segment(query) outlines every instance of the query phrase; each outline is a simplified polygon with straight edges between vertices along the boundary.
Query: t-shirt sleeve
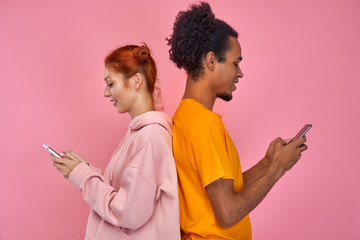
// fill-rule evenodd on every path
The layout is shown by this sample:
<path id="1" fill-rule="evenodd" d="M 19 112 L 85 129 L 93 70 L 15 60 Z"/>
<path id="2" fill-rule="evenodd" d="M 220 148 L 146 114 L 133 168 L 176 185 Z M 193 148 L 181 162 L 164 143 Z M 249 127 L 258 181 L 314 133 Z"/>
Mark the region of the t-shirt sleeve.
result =
<path id="1" fill-rule="evenodd" d="M 224 179 L 234 179 L 226 147 L 225 130 L 220 119 L 210 118 L 207 120 L 194 125 L 189 134 L 191 151 L 193 154 L 193 163 L 197 169 L 204 187 L 216 180 L 221 178 Z"/>

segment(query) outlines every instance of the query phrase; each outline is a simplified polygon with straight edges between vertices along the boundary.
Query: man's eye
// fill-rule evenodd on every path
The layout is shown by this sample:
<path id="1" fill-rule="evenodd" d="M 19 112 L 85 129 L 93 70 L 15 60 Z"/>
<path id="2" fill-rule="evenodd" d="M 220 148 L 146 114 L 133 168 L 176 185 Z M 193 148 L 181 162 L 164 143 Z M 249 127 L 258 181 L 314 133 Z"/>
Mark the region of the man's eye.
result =
<path id="1" fill-rule="evenodd" d="M 112 87 L 113 85 L 113 83 L 110 83 L 106 86 Z"/>

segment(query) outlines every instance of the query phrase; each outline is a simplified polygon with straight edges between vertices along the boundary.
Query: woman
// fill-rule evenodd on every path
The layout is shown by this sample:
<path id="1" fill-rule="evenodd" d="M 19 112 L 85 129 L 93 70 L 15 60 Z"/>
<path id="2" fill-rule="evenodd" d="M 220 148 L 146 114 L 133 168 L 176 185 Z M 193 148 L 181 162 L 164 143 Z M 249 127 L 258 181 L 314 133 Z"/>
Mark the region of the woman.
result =
<path id="1" fill-rule="evenodd" d="M 172 134 L 171 118 L 162 112 L 154 111 L 154 101 L 153 96 L 157 73 L 155 63 L 150 54 L 149 48 L 145 44 L 141 46 L 128 45 L 115 50 L 105 58 L 105 79 L 106 85 L 104 95 L 109 98 L 119 113 L 129 113 L 132 119 L 126 134 L 110 161 L 104 173 L 90 165 L 78 155 L 71 151 L 65 151 L 62 158 L 51 157 L 56 168 L 73 184 L 80 189 L 85 200 L 91 208 L 86 233 L 85 239 L 180 239 L 178 204 L 177 179 L 171 144 Z"/>

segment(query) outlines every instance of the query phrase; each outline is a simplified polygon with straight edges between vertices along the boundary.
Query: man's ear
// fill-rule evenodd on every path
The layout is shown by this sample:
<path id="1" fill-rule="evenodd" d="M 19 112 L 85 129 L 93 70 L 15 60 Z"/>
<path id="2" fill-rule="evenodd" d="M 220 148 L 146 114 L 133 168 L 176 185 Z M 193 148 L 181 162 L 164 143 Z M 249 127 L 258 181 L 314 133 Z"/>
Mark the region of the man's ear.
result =
<path id="1" fill-rule="evenodd" d="M 139 73 L 137 73 L 133 75 L 132 78 L 132 84 L 136 90 L 138 90 L 143 82 L 144 78 L 143 80 L 143 75 Z"/>
<path id="2" fill-rule="evenodd" d="M 212 71 L 215 69 L 215 65 L 217 64 L 216 57 L 214 53 L 214 52 L 211 51 L 207 53 L 205 57 L 205 67 Z"/>

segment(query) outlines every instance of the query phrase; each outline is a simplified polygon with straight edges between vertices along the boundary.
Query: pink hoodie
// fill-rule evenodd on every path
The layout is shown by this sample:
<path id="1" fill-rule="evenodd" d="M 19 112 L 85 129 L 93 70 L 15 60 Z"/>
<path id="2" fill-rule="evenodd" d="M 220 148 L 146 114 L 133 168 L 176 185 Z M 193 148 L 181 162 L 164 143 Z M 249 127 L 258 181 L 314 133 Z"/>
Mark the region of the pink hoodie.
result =
<path id="1" fill-rule="evenodd" d="M 131 121 L 126 135 L 115 152 L 102 176 L 101 171 L 83 163 L 74 168 L 69 177 L 69 181 L 82 191 L 84 199 L 91 208 L 86 231 L 85 240 L 137 239 L 141 240 L 154 239 L 179 240 L 180 236 L 177 179 L 177 175 L 172 152 L 172 126 L 171 118 L 163 112 L 151 111 L 138 116 Z"/>

